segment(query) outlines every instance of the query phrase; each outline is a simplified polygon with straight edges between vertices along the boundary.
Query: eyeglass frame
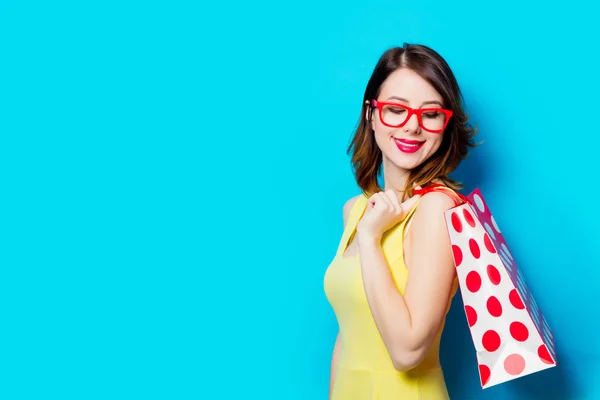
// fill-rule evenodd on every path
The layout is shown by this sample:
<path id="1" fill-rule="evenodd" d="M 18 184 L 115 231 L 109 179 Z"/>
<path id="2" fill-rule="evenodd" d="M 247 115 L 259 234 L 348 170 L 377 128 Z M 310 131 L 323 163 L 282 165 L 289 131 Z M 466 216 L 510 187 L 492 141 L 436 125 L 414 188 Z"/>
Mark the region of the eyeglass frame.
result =
<path id="1" fill-rule="evenodd" d="M 443 132 L 446 128 L 450 119 L 453 115 L 453 111 L 441 108 L 429 108 L 415 109 L 400 103 L 380 101 L 373 99 L 371 102 L 371 107 L 378 109 L 379 113 L 380 121 L 386 126 L 394 128 L 402 127 L 409 121 L 413 114 L 417 115 L 417 119 L 420 127 L 428 132 L 437 133 Z M 405 121 L 401 124 L 397 125 L 393 125 L 386 123 L 383 119 L 383 107 L 387 105 L 397 106 L 407 110 L 408 115 Z M 426 129 L 422 121 L 422 114 L 425 112 L 430 112 L 434 111 L 442 113 L 446 115 L 444 126 L 438 130 Z"/>

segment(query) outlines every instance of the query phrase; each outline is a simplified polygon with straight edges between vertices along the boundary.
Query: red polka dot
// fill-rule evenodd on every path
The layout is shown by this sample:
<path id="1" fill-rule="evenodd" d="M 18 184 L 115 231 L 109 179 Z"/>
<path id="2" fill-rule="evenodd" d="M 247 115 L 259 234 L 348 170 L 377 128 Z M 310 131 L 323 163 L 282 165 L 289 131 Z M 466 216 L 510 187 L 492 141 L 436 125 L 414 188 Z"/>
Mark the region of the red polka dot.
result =
<path id="1" fill-rule="evenodd" d="M 472 227 L 474 227 L 476 226 L 475 221 L 473 217 L 469 211 L 466 210 L 468 209 L 463 209 L 463 213 L 465 221 Z"/>
<path id="2" fill-rule="evenodd" d="M 482 386 L 486 386 L 485 385 L 489 380 L 491 373 L 490 368 L 487 366 L 482 364 L 480 365 L 479 366 L 479 370 L 481 382 Z"/>
<path id="3" fill-rule="evenodd" d="M 521 310 L 525 308 L 521 298 L 518 293 L 516 289 L 513 289 L 509 294 L 509 299 L 511 304 L 517 309 Z"/>
<path id="4" fill-rule="evenodd" d="M 461 233 L 463 229 L 461 220 L 460 219 L 460 218 L 456 212 L 453 212 L 451 216 L 452 225 L 457 232 L 460 233 Z"/>
<path id="5" fill-rule="evenodd" d="M 513 338 L 518 341 L 523 342 L 527 340 L 529 335 L 529 332 L 526 326 L 520 322 L 513 322 L 510 326 L 510 332 Z"/>
<path id="6" fill-rule="evenodd" d="M 502 314 L 502 307 L 500 302 L 496 297 L 492 296 L 488 299 L 487 304 L 487 308 L 489 313 L 494 317 L 500 317 Z"/>
<path id="7" fill-rule="evenodd" d="M 479 246 L 477 242 L 473 239 L 471 238 L 469 241 L 469 247 L 472 254 L 477 260 L 480 256 L 481 255 Z"/>
<path id="8" fill-rule="evenodd" d="M 542 361 L 543 362 L 547 364 L 554 364 L 554 362 L 551 357 L 546 346 L 543 343 L 538 349 L 538 355 Z"/>
<path id="9" fill-rule="evenodd" d="M 496 253 L 496 251 L 492 242 L 488 234 L 486 233 L 484 233 L 484 241 L 486 249 L 491 253 Z"/>
<path id="10" fill-rule="evenodd" d="M 462 252 L 459 246 L 455 245 L 452 245 L 452 247 L 453 255 L 456 267 L 457 267 L 462 263 L 463 257 Z"/>
<path id="11" fill-rule="evenodd" d="M 497 332 L 493 330 L 489 330 L 484 333 L 484 334 L 482 338 L 482 344 L 485 349 L 490 352 L 494 352 L 495 351 L 500 347 L 501 341 L 500 337 Z"/>
<path id="12" fill-rule="evenodd" d="M 487 267 L 487 271 L 488 277 L 491 283 L 495 285 L 497 285 L 500 283 L 501 279 L 500 273 L 496 267 L 492 265 L 488 265 Z"/>
<path id="13" fill-rule="evenodd" d="M 507 373 L 514 375 L 518 375 L 524 371 L 525 367 L 525 359 L 521 355 L 517 354 L 511 354 L 505 359 L 504 363 L 504 367 Z"/>
<path id="14" fill-rule="evenodd" d="M 473 292 L 474 293 L 478 291 L 480 289 L 482 281 L 480 276 L 478 272 L 474 271 L 470 271 L 472 272 L 469 272 L 466 278 L 466 285 L 469 291 Z"/>
<path id="15" fill-rule="evenodd" d="M 465 310 L 469 326 L 473 327 L 477 321 L 477 314 L 474 308 L 470 306 L 466 305 Z"/>

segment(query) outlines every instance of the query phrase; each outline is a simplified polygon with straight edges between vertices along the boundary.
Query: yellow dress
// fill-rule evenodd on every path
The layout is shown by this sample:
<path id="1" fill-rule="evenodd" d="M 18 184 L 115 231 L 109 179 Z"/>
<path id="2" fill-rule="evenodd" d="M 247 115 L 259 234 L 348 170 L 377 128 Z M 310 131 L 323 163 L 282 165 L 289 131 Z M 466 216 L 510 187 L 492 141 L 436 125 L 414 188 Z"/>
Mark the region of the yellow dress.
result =
<path id="1" fill-rule="evenodd" d="M 449 399 L 439 360 L 439 347 L 443 325 L 423 361 L 416 367 L 408 371 L 400 372 L 395 369 L 372 316 L 363 285 L 359 253 L 353 256 L 343 256 L 369 200 L 364 195 L 358 198 L 350 213 L 335 257 L 327 269 L 324 279 L 324 287 L 326 295 L 337 317 L 341 335 L 341 353 L 338 364 L 331 400 L 438 400 Z M 382 241 L 382 248 L 392 274 L 396 286 L 402 295 L 404 291 L 409 272 L 404 262 L 403 251 L 403 242 L 407 225 L 418 205 L 415 206 L 403 221 L 384 234 Z M 458 286 L 456 277 L 446 311 L 447 313 Z"/>

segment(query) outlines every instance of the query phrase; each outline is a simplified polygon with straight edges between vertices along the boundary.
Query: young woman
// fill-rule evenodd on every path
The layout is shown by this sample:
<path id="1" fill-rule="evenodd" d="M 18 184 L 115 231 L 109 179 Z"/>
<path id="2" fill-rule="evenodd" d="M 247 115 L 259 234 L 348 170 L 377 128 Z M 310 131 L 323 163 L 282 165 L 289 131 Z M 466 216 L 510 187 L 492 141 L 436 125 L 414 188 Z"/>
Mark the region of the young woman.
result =
<path id="1" fill-rule="evenodd" d="M 476 131 L 470 127 L 463 109 L 461 92 L 450 67 L 438 53 L 426 46 L 406 45 L 385 51 L 377 64 L 365 90 L 359 124 L 349 148 L 356 180 L 363 193 L 348 200 L 343 207 L 344 230 L 337 253 L 325 274 L 325 292 L 337 318 L 340 329 L 333 350 L 329 399 L 334 400 L 398 400 L 449 399 L 439 360 L 439 346 L 446 315 L 458 286 L 443 212 L 452 207 L 459 184 L 448 176 L 467 155 Z M 445 189 L 416 196 L 412 190 L 436 183 Z M 382 177 L 383 189 L 377 182 Z"/>

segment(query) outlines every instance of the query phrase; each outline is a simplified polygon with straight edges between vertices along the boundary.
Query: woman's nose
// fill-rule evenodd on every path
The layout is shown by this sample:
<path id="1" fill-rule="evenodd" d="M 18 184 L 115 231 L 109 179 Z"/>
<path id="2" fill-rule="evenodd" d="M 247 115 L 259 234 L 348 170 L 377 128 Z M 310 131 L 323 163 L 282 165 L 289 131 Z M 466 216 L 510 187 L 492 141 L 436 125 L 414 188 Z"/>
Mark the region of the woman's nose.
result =
<path id="1" fill-rule="evenodd" d="M 418 116 L 413 114 L 406 122 L 403 128 L 407 131 L 415 132 L 418 129 L 419 125 Z"/>

